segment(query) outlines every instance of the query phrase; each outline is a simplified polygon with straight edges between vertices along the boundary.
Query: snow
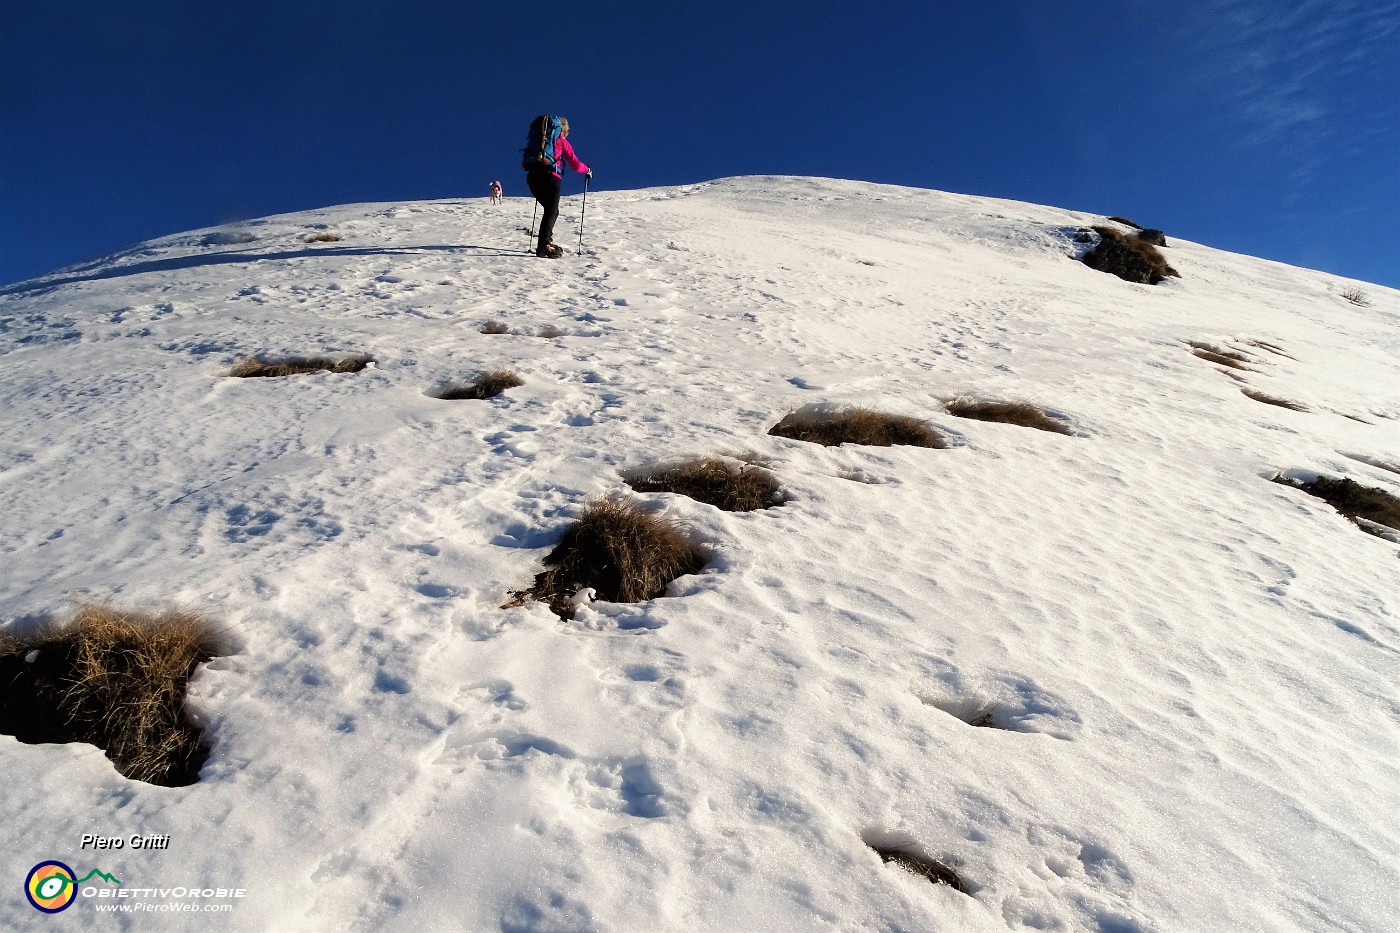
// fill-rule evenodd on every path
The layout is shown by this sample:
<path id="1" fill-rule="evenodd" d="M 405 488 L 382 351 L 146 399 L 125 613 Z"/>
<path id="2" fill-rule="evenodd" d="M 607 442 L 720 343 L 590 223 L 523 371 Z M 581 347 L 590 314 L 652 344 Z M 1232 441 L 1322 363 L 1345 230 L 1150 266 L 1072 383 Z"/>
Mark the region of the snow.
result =
<path id="1" fill-rule="evenodd" d="M 1135 286 L 1075 262 L 1074 231 L 1103 217 L 1052 207 L 831 179 L 762 177 L 588 196 L 583 256 L 573 256 L 580 198 L 565 199 L 560 262 L 525 255 L 530 200 L 458 200 L 335 207 L 184 234 L 0 290 L 4 435 L 0 439 L 0 618 L 12 627 L 90 599 L 158 609 L 174 601 L 212 614 L 230 646 L 192 680 L 190 702 L 214 746 L 198 785 L 168 789 L 123 779 L 93 746 L 0 744 L 6 819 L 0 927 L 37 924 L 19 889 L 30 867 L 46 858 L 113 873 L 127 886 L 241 887 L 247 894 L 200 926 L 240 930 L 763 931 L 797 930 L 1384 931 L 1400 916 L 1400 546 L 1359 530 L 1318 499 L 1268 480 L 1286 470 L 1343 477 L 1399 492 L 1400 292 L 1362 283 L 1369 306 L 1343 300 L 1350 280 L 1185 243 L 1166 232 L 1178 280 Z M 502 610 L 590 499 L 622 496 L 678 520 L 709 555 L 707 567 L 647 604 L 587 603 L 566 623 L 538 604 Z M 664 460 L 707 454 L 762 457 L 784 484 L 785 505 L 731 514 L 677 495 L 633 493 L 621 475 Z M 809 405 L 862 405 L 923 418 L 954 441 L 950 449 L 819 447 L 766 435 L 785 413 Z M 1069 436 L 950 417 L 942 404 L 960 394 L 1035 401 L 1073 427 Z M 376 359 L 364 372 L 260 380 L 223 376 L 241 356 L 361 353 Z M 894 841 L 957 867 L 967 895 L 884 864 L 870 845 Z M 442 386 L 506 367 L 525 383 L 490 401 L 441 401 Z M 80 851 L 81 834 L 170 834 L 168 851 Z M 1191 340 L 1249 354 L 1243 384 L 1191 353 Z M 116 929 L 92 897 L 63 913 L 68 929 Z M 190 929 L 188 914 L 123 916 L 121 929 Z M 1004 729 L 973 728 L 957 718 L 990 703 Z M 1294 412 L 1245 398 L 1244 386 L 1308 406 Z"/>

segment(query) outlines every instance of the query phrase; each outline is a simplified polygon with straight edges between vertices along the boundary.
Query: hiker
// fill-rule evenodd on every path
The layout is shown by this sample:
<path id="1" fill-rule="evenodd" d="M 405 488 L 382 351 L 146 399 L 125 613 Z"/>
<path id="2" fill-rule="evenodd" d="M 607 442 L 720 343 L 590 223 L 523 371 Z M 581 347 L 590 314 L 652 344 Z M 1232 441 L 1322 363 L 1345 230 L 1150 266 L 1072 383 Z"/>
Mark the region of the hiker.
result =
<path id="1" fill-rule="evenodd" d="M 490 196 L 492 204 L 497 204 L 501 203 L 503 192 L 501 184 L 499 180 L 493 180 L 489 185 Z"/>
<path id="2" fill-rule="evenodd" d="M 577 172 L 591 179 L 592 170 L 579 160 L 568 141 L 569 125 L 567 119 L 545 115 L 532 122 L 522 167 L 526 169 L 528 188 L 544 210 L 539 229 L 536 256 L 543 258 L 559 258 L 563 251 L 552 240 L 553 229 L 558 216 L 562 184 L 562 166 L 565 162 Z"/>

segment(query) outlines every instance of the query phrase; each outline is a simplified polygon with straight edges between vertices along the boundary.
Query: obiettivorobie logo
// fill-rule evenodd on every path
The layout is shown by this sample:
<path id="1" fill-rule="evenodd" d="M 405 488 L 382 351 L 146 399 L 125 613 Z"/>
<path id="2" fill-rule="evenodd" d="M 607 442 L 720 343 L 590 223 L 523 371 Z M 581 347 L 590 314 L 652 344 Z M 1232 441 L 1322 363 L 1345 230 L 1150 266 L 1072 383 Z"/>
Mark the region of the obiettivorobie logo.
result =
<path id="1" fill-rule="evenodd" d="M 68 865 L 55 860 L 49 860 L 40 863 L 32 868 L 25 880 L 25 890 L 28 901 L 37 910 L 50 914 L 57 913 L 70 907 L 77 895 L 78 886 L 96 877 L 120 887 L 121 882 L 110 874 L 94 868 L 80 880 Z"/>
<path id="2" fill-rule="evenodd" d="M 81 877 L 68 865 L 58 860 L 46 860 L 34 866 L 25 878 L 25 895 L 32 907 L 43 913 L 55 914 L 67 909 L 78 899 L 86 901 L 98 912 L 196 912 L 215 913 L 230 912 L 248 893 L 242 888 L 190 884 L 166 887 L 155 885 L 127 884 L 106 871 L 94 868 Z"/>

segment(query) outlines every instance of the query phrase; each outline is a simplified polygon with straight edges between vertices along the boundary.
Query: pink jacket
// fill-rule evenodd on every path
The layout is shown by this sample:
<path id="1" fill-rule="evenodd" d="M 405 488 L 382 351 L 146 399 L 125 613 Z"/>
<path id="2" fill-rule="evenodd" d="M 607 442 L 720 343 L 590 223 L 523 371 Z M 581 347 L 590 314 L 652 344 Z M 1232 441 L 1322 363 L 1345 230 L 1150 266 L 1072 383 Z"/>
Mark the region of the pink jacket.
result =
<path id="1" fill-rule="evenodd" d="M 556 160 L 565 162 L 578 173 L 585 174 L 589 172 L 588 166 L 579 160 L 567 138 L 561 135 L 555 143 Z M 560 171 L 554 171 L 555 177 L 562 177 Z"/>

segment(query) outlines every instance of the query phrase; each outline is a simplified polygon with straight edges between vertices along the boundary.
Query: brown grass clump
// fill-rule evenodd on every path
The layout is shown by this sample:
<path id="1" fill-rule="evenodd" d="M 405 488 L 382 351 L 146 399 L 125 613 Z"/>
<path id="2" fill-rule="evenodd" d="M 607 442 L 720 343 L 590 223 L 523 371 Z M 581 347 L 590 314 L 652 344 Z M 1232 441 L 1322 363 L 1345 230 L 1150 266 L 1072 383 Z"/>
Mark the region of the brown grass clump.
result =
<path id="1" fill-rule="evenodd" d="M 992 728 L 1001 729 L 1006 728 L 1003 722 L 1003 708 L 1001 704 L 976 697 L 940 700 L 922 697 L 923 702 L 940 710 L 968 725 L 979 728 Z"/>
<path id="2" fill-rule="evenodd" d="M 689 461 L 675 466 L 655 468 L 651 471 L 624 477 L 629 486 L 639 492 L 668 492 L 683 495 L 727 511 L 744 512 L 767 508 L 781 504 L 780 484 L 768 470 L 748 464 L 735 464 L 715 456 Z"/>
<path id="3" fill-rule="evenodd" d="M 1082 261 L 1091 268 L 1113 274 L 1129 282 L 1149 284 L 1158 284 L 1167 277 L 1180 276 L 1152 244 L 1135 236 L 1128 236 L 1110 227 L 1094 226 L 1093 230 L 1100 235 L 1100 242 L 1083 257 Z"/>
<path id="4" fill-rule="evenodd" d="M 0 646 L 0 731 L 28 744 L 86 742 L 102 748 L 124 777 L 164 786 L 183 786 L 195 783 L 208 753 L 199 729 L 188 721 L 184 703 L 187 682 L 197 666 L 215 656 L 215 635 L 208 621 L 196 614 L 175 610 L 158 615 L 122 612 L 105 605 L 82 606 L 69 625 L 24 639 L 8 638 Z"/>
<path id="5" fill-rule="evenodd" d="M 544 325 L 536 331 L 536 337 L 551 339 L 567 336 L 567 331 L 553 325 Z"/>
<path id="6" fill-rule="evenodd" d="M 509 334 L 510 330 L 508 326 L 502 322 L 496 321 L 485 323 L 480 329 L 480 333 L 490 335 Z"/>
<path id="7" fill-rule="evenodd" d="M 823 413 L 807 410 L 790 413 L 768 431 L 770 435 L 835 447 L 847 443 L 872 446 L 889 446 L 900 445 L 939 448 L 948 446 L 940 434 L 925 422 L 913 417 L 893 414 L 858 407 Z"/>
<path id="8" fill-rule="evenodd" d="M 1123 224 L 1140 230 L 1144 229 L 1141 225 L 1121 216 L 1110 216 L 1106 218 L 1111 221 Z"/>
<path id="9" fill-rule="evenodd" d="M 1255 340 L 1250 342 L 1252 346 L 1258 347 L 1276 355 L 1283 356 L 1290 359 L 1297 359 L 1290 355 L 1280 347 L 1274 344 L 1259 340 Z"/>
<path id="10" fill-rule="evenodd" d="M 1052 417 L 1040 408 L 1028 402 L 1017 402 L 999 401 L 963 396 L 949 400 L 944 407 L 951 415 L 969 419 L 1010 424 L 1067 435 L 1073 433 L 1069 426 Z"/>
<path id="11" fill-rule="evenodd" d="M 1212 345 L 1193 341 L 1189 344 L 1193 349 L 1193 355 L 1219 365 L 1241 370 L 1249 370 L 1250 368 L 1244 364 L 1251 361 L 1250 357 L 1237 351 L 1219 348 Z"/>
<path id="12" fill-rule="evenodd" d="M 1277 397 L 1249 388 L 1245 388 L 1241 390 L 1244 395 L 1256 401 L 1263 403 L 1296 411 L 1308 411 L 1307 407 L 1301 404 Z"/>
<path id="13" fill-rule="evenodd" d="M 507 389 L 523 385 L 523 380 L 513 371 L 503 369 L 484 373 L 468 384 L 449 387 L 436 396 L 440 399 L 449 400 L 479 400 L 488 399 L 499 395 Z"/>
<path id="14" fill-rule="evenodd" d="M 706 563 L 703 555 L 674 523 L 643 511 L 632 503 L 605 499 L 588 506 L 575 524 L 568 528 L 558 546 L 545 558 L 546 570 L 536 576 L 533 587 L 513 594 L 515 598 L 503 608 L 521 605 L 527 597 L 548 603 L 551 610 L 565 620 L 573 617 L 575 606 L 572 598 L 584 588 L 593 588 L 598 601 L 633 603 L 663 597 L 668 584 L 682 575 L 698 573 Z"/>
<path id="15" fill-rule="evenodd" d="M 1322 476 L 1307 482 L 1288 479 L 1279 474 L 1272 481 L 1302 490 L 1325 501 L 1363 530 L 1379 536 L 1384 534 L 1368 525 L 1384 526 L 1400 531 L 1400 498 L 1383 489 L 1361 485 L 1347 478 L 1336 479 Z"/>
<path id="16" fill-rule="evenodd" d="M 1341 297 L 1354 304 L 1361 307 L 1368 307 L 1371 303 L 1364 290 L 1359 287 L 1353 286 L 1347 288 L 1341 292 Z"/>
<path id="17" fill-rule="evenodd" d="M 362 371 L 373 361 L 370 356 L 358 354 L 337 359 L 328 357 L 288 357 L 275 359 L 245 358 L 234 365 L 227 375 L 240 378 L 281 377 L 327 371 L 338 373 L 353 373 Z"/>
<path id="18" fill-rule="evenodd" d="M 969 893 L 968 885 L 954 869 L 909 847 L 895 847 L 882 844 L 867 843 L 881 858 L 886 864 L 893 864 L 900 868 L 920 876 L 935 884 L 945 884 L 962 893 Z"/>
<path id="19" fill-rule="evenodd" d="M 336 242 L 341 241 L 341 237 L 332 233 L 320 232 L 306 235 L 302 240 L 307 243 Z"/>

